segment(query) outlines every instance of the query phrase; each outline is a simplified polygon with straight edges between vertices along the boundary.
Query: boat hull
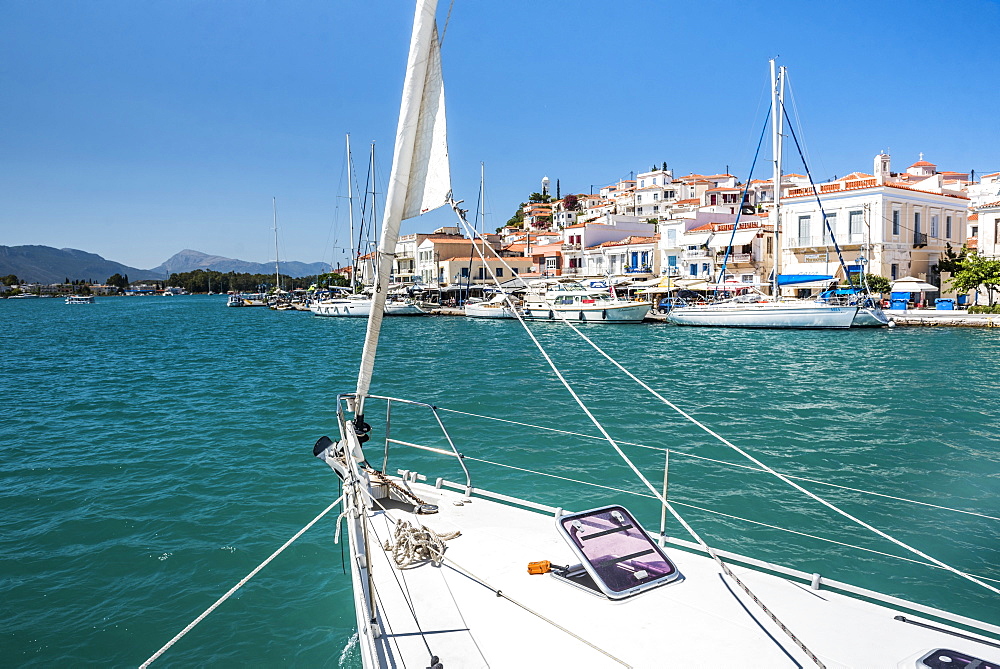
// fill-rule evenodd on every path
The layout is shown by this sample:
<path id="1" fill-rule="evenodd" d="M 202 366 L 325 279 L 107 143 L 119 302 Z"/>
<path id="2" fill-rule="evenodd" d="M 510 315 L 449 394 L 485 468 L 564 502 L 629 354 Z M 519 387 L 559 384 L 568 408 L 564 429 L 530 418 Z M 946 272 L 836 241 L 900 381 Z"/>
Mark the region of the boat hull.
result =
<path id="1" fill-rule="evenodd" d="M 861 307 L 858 311 L 852 322 L 852 327 L 883 327 L 889 325 L 889 320 L 880 307 Z"/>
<path id="2" fill-rule="evenodd" d="M 599 307 L 593 307 L 574 305 L 566 306 L 536 303 L 525 307 L 523 314 L 526 320 L 567 321 L 585 323 L 637 323 L 643 321 L 649 310 L 649 303 L 629 303 L 618 305 Z"/>
<path id="3" fill-rule="evenodd" d="M 716 327 L 783 329 L 843 329 L 850 328 L 858 311 L 857 307 L 810 304 L 764 303 L 762 304 L 708 305 L 676 308 L 669 313 L 668 320 L 676 325 Z"/>
<path id="4" fill-rule="evenodd" d="M 317 316 L 330 317 L 368 318 L 371 310 L 371 300 L 344 300 L 331 300 L 317 303 L 311 306 L 310 310 Z M 385 307 L 385 314 L 395 316 L 411 316 L 426 315 L 425 311 L 415 304 L 405 303 L 387 303 Z"/>
<path id="5" fill-rule="evenodd" d="M 472 318 L 499 319 L 513 319 L 516 317 L 513 311 L 510 307 L 503 305 L 467 304 L 465 307 L 465 316 Z"/>

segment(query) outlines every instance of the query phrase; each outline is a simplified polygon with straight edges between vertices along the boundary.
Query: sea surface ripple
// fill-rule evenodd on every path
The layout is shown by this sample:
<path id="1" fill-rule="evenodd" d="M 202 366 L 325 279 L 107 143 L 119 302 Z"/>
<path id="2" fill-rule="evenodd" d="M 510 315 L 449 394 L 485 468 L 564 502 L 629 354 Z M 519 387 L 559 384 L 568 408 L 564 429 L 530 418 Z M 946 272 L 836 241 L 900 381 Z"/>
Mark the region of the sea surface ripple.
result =
<path id="1" fill-rule="evenodd" d="M 137 666 L 338 496 L 338 479 L 311 455 L 311 446 L 323 433 L 335 437 L 335 394 L 354 389 L 365 322 L 257 309 L 227 309 L 220 295 L 167 298 L 101 298 L 92 306 L 68 306 L 57 300 L 0 301 L 0 369 L 8 394 L 0 426 L 0 501 L 0 597 L 5 625 L 0 633 L 0 655 L 6 666 Z M 936 328 L 830 332 L 742 331 L 645 326 L 588 326 L 584 332 L 637 376 L 712 430 L 784 473 L 971 512 L 967 514 L 806 482 L 802 486 L 940 560 L 985 578 L 1000 580 L 1000 425 L 996 412 L 1000 334 L 991 329 Z M 655 486 L 663 480 L 664 449 L 670 449 L 670 497 L 706 540 L 718 546 L 1000 624 L 1000 603 L 991 593 L 949 573 L 871 551 L 913 558 L 897 546 L 850 523 L 767 474 L 688 456 L 748 465 L 738 454 L 636 385 L 563 325 L 539 323 L 532 328 L 581 396 Z M 516 322 L 419 318 L 386 320 L 372 392 L 430 402 L 441 407 L 589 435 L 584 437 L 441 412 L 458 448 L 469 456 L 641 493 L 645 489 L 573 402 Z M 331 514 L 162 657 L 163 666 L 358 666 L 351 589 Z M 626 504 L 653 530 L 660 515 L 655 501 L 470 461 L 473 484 L 575 510 L 615 500 Z M 397 438 L 435 445 L 443 443 L 425 413 L 400 407 L 392 411 Z M 416 452 L 393 451 L 389 464 L 459 481 L 455 462 Z"/>

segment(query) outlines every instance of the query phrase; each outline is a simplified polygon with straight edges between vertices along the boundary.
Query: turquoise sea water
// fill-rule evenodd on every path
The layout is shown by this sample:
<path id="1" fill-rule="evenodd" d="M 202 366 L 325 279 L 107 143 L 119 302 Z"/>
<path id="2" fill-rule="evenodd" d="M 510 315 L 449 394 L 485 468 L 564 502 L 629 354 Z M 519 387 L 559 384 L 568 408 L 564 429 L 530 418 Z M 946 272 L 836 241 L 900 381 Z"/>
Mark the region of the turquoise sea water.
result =
<path id="1" fill-rule="evenodd" d="M 226 309 L 224 296 L 169 298 L 100 298 L 91 306 L 66 306 L 60 300 L 0 301 L 0 371 L 6 392 L 0 427 L 0 608 L 0 657 L 5 666 L 137 666 L 338 496 L 336 477 L 310 454 L 320 434 L 335 436 L 334 397 L 354 384 L 365 322 L 257 309 Z M 1000 425 L 996 411 L 1000 331 L 942 328 L 830 332 L 734 331 L 645 326 L 590 326 L 586 332 L 651 385 L 713 429 L 786 473 L 1000 517 Z M 903 550 L 844 521 L 768 476 L 684 457 L 686 453 L 738 463 L 736 455 L 637 387 L 559 324 L 539 323 L 534 328 L 581 394 L 618 439 L 671 450 L 670 497 L 680 502 L 898 556 Z M 331 515 L 323 520 L 159 660 L 156 666 L 355 666 L 351 593 Z M 515 322 L 388 318 L 372 392 L 427 401 L 443 407 L 595 434 Z M 1000 624 L 1000 602 L 993 594 L 942 571 L 679 505 L 704 538 L 716 545 Z M 1000 580 L 1000 521 L 810 484 L 803 484 L 853 513 L 963 571 Z M 444 413 L 450 431 L 465 454 L 636 491 L 642 487 L 603 442 Z M 470 462 L 474 484 L 576 510 L 612 499 L 623 502 L 654 528 L 660 513 L 651 501 Z M 399 452 L 391 464 L 459 479 L 451 462 Z M 662 479 L 662 452 L 624 446 L 653 482 Z M 417 421 L 399 437 L 439 444 Z M 408 412 L 400 410 L 392 422 L 400 427 Z"/>

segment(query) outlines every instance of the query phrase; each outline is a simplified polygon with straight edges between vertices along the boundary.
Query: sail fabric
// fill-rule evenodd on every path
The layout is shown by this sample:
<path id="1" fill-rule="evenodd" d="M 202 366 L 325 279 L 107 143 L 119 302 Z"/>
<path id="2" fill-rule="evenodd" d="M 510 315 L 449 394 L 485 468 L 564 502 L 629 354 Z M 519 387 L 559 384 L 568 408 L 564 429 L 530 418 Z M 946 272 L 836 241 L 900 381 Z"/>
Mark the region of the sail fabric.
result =
<path id="1" fill-rule="evenodd" d="M 444 89 L 439 38 L 435 27 L 432 34 L 427 63 L 427 72 L 422 93 L 410 171 L 410 180 L 402 215 L 403 220 L 417 216 L 444 205 L 451 188 L 448 152 Z"/>
<path id="2" fill-rule="evenodd" d="M 437 0 L 418 0 L 416 7 L 404 82 L 391 171 L 387 190 L 385 211 L 379 247 L 377 270 L 356 392 L 359 400 L 358 413 L 363 415 L 364 398 L 369 392 L 384 309 L 391 266 L 402 220 L 445 204 L 450 186 L 444 116 L 444 92 L 435 16 Z"/>

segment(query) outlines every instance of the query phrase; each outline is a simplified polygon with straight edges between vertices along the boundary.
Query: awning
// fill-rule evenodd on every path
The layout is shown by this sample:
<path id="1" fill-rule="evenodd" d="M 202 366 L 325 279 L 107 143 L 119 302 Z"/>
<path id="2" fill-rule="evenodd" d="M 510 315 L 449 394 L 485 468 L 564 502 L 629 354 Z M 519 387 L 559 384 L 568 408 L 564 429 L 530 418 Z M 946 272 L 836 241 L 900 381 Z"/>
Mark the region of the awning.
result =
<path id="1" fill-rule="evenodd" d="M 682 246 L 701 246 L 707 244 L 713 233 L 709 232 L 705 232 L 703 233 L 693 233 L 681 235 L 678 243 Z"/>
<path id="2" fill-rule="evenodd" d="M 938 292 L 939 288 L 923 281 L 916 277 L 909 276 L 892 282 L 891 287 L 891 292 Z"/>
<path id="3" fill-rule="evenodd" d="M 748 244 L 758 235 L 758 229 L 748 230 L 741 230 L 736 231 L 735 235 L 730 231 L 717 232 L 707 244 L 713 248 L 724 248 L 729 245 L 736 247 Z"/>
<path id="4" fill-rule="evenodd" d="M 631 287 L 640 288 L 645 288 L 654 286 L 658 286 L 661 282 L 661 278 L 653 278 L 648 280 L 636 281 L 632 282 Z"/>

